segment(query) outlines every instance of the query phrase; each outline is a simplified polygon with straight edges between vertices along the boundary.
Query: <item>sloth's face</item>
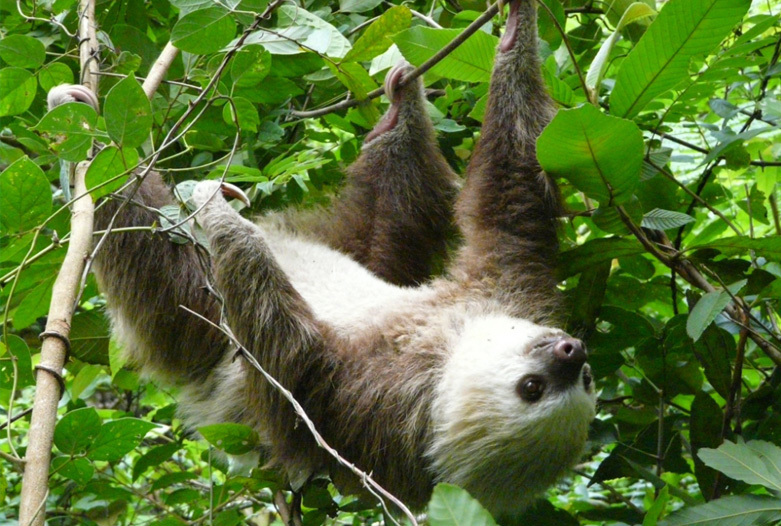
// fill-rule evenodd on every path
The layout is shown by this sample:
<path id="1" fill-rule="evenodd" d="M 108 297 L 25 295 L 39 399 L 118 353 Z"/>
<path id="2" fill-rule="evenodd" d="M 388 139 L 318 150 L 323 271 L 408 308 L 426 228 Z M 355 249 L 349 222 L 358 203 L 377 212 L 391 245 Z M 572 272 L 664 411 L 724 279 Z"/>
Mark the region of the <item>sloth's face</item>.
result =
<path id="1" fill-rule="evenodd" d="M 504 316 L 486 316 L 468 321 L 459 336 L 445 365 L 432 408 L 434 436 L 429 455 L 439 478 L 465 487 L 494 511 L 517 505 L 552 484 L 557 477 L 579 460 L 587 437 L 588 427 L 595 414 L 595 399 L 593 383 L 583 343 L 559 330 Z"/>
<path id="2" fill-rule="evenodd" d="M 468 321 L 461 333 L 446 366 L 441 387 L 466 407 L 492 405 L 506 418 L 522 412 L 526 421 L 538 411 L 541 416 L 557 407 L 579 400 L 593 400 L 594 389 L 590 368 L 586 362 L 587 352 L 583 342 L 557 329 L 537 325 L 525 320 L 501 316 L 488 316 Z"/>

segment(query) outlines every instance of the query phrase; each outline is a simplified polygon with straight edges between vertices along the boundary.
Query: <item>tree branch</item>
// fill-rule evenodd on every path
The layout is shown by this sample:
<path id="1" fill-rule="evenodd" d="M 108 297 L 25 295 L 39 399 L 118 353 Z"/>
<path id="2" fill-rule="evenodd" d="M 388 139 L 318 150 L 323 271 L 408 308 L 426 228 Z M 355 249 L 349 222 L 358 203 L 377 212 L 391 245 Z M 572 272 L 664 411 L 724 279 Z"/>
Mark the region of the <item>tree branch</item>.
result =
<path id="1" fill-rule="evenodd" d="M 472 22 L 466 29 L 433 56 L 401 79 L 398 85 L 401 87 L 419 77 L 429 70 L 447 56 L 494 17 L 498 12 L 498 3 L 494 3 L 479 17 Z M 384 88 L 377 88 L 367 94 L 366 99 L 347 99 L 335 104 L 311 111 L 290 111 L 293 116 L 299 118 L 310 118 L 322 116 L 333 112 L 357 106 L 384 94 Z"/>
<path id="2" fill-rule="evenodd" d="M 80 278 L 92 245 L 93 216 L 94 206 L 85 184 L 85 176 L 89 163 L 85 161 L 76 166 L 75 191 L 76 199 L 73 205 L 71 225 L 71 240 L 58 276 L 53 286 L 52 297 L 42 346 L 40 363 L 37 367 L 36 388 L 29 431 L 25 470 L 23 475 L 20 510 L 20 526 L 43 526 L 45 518 L 45 502 L 48 492 L 48 480 L 54 429 L 56 424 L 57 408 L 61 394 L 62 372 L 69 348 L 68 340 Z M 82 0 L 82 8 L 91 13 L 84 18 L 94 20 L 94 7 L 90 6 L 92 0 Z"/>

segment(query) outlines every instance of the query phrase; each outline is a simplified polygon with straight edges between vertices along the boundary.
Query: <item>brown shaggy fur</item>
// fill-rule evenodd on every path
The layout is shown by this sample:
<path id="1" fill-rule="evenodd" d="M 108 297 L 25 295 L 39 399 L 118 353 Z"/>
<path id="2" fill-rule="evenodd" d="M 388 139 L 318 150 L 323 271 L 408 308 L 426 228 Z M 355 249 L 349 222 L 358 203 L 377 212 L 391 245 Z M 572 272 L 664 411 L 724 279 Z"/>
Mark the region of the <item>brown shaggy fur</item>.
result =
<path id="1" fill-rule="evenodd" d="M 519 36 L 514 48 L 497 56 L 481 143 L 475 153 L 456 211 L 466 243 L 449 271 L 451 278 L 438 280 L 431 288 L 434 293 L 411 308 L 392 312 L 379 324 L 345 335 L 318 319 L 272 256 L 260 229 L 239 217 L 220 198 L 208 202 L 200 219 L 210 239 L 216 287 L 225 299 L 225 315 L 236 336 L 268 372 L 293 392 L 329 443 L 415 509 L 426 503 L 437 477 L 427 458 L 432 433 L 431 404 L 454 338 L 467 318 L 495 311 L 540 322 L 549 319 L 557 303 L 552 269 L 557 249 L 555 222 L 558 204 L 555 188 L 541 172 L 535 156 L 535 139 L 554 111 L 538 72 L 535 1 L 517 0 L 521 5 Z M 397 285 L 418 283 L 429 277 L 431 258 L 444 250 L 444 236 L 449 227 L 453 191 L 452 174 L 436 146 L 433 128 L 425 114 L 419 82 L 403 90 L 399 124 L 369 144 L 350 171 L 350 182 L 332 216 L 335 221 L 315 234 Z M 99 257 L 96 272 L 125 342 L 132 346 L 133 359 L 148 370 L 183 384 L 203 385 L 199 399 L 221 397 L 213 368 L 229 360 L 226 339 L 178 307 L 183 304 L 217 321 L 219 306 L 202 288 L 205 278 L 193 247 L 173 244 L 157 234 L 113 234 Z M 272 462 L 285 468 L 291 480 L 299 480 L 328 467 L 337 483 L 349 490 L 360 484 L 319 449 L 284 398 L 251 366 L 241 363 L 244 398 L 225 400 L 222 416 L 256 426 L 269 445 Z M 156 174 L 149 175 L 135 199 L 151 208 L 170 203 L 169 193 Z M 156 218 L 145 209 L 129 207 L 117 226 L 152 224 Z M 571 459 L 552 469 L 541 458 L 546 475 L 536 484 L 550 484 Z M 117 205 L 112 204 L 99 211 L 99 227 L 104 227 Z M 522 466 L 494 464 L 511 478 Z M 477 462 L 491 462 L 490 450 Z"/>
<path id="2" fill-rule="evenodd" d="M 430 280 L 433 260 L 444 257 L 448 233 L 453 231 L 453 204 L 456 194 L 455 175 L 437 146 L 435 131 L 426 111 L 421 78 L 401 88 L 396 88 L 394 104 L 399 112 L 397 125 L 365 145 L 361 155 L 348 169 L 348 185 L 334 206 L 331 218 L 322 225 L 311 224 L 309 234 L 319 235 L 327 244 L 344 252 L 386 281 L 403 286 L 419 284 Z"/>

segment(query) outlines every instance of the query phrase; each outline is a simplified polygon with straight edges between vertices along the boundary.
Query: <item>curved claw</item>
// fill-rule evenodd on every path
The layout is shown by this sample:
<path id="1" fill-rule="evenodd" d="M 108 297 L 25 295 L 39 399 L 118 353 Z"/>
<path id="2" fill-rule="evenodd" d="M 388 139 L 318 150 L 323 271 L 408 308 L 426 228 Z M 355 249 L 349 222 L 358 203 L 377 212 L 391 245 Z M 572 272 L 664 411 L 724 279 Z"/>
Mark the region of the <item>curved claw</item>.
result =
<path id="1" fill-rule="evenodd" d="M 223 196 L 232 198 L 237 199 L 250 208 L 251 204 L 249 199 L 245 193 L 241 189 L 234 185 L 226 182 L 221 182 L 221 189 Z"/>
<path id="2" fill-rule="evenodd" d="M 385 93 L 388 99 L 393 103 L 397 94 L 396 89 L 404 74 L 413 69 L 413 67 L 406 60 L 402 60 L 392 67 L 386 75 L 384 85 Z"/>
<path id="3" fill-rule="evenodd" d="M 48 109 L 51 110 L 60 105 L 70 102 L 81 102 L 89 105 L 98 112 L 99 108 L 99 103 L 96 95 L 88 88 L 82 85 L 72 84 L 61 84 L 51 89 L 47 96 Z"/>

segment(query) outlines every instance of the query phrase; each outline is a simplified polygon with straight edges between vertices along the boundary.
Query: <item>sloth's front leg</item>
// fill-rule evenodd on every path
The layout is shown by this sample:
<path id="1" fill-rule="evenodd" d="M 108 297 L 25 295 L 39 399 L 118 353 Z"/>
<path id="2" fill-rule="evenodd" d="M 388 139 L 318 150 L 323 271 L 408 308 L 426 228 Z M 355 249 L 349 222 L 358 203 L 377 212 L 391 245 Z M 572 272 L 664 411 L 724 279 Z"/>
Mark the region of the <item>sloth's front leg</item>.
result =
<path id="1" fill-rule="evenodd" d="M 238 341 L 249 351 L 263 368 L 293 394 L 310 415 L 323 415 L 332 395 L 329 381 L 334 365 L 331 352 L 327 352 L 327 343 L 309 307 L 292 285 L 274 258 L 258 226 L 244 219 L 225 202 L 220 184 L 214 181 L 198 183 L 193 193 L 193 200 L 201 209 L 196 218 L 204 228 L 210 244 L 216 287 L 223 297 L 226 319 Z M 257 369 L 246 365 L 247 381 L 246 414 L 250 424 L 259 425 L 270 438 L 271 458 L 286 468 L 290 477 L 298 479 L 304 474 L 309 475 L 325 462 L 325 453 L 317 447 L 306 426 L 300 425 L 291 406 Z M 330 387 L 312 389 L 313 378 Z M 321 428 L 324 421 L 316 419 L 316 425 Z"/>
<path id="2" fill-rule="evenodd" d="M 317 330 L 309 307 L 294 288 L 274 258 L 258 226 L 240 216 L 226 201 L 223 194 L 241 198 L 242 194 L 236 187 L 213 181 L 202 181 L 195 187 L 192 198 L 195 205 L 200 209 L 196 217 L 206 233 L 210 246 L 216 287 L 223 297 L 226 316 L 232 330 L 239 340 L 262 363 L 275 370 L 277 363 L 275 358 L 295 352 L 296 348 L 311 345 L 318 339 Z"/>

